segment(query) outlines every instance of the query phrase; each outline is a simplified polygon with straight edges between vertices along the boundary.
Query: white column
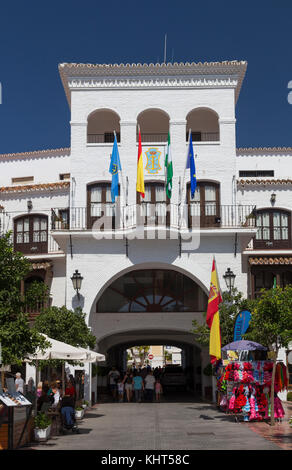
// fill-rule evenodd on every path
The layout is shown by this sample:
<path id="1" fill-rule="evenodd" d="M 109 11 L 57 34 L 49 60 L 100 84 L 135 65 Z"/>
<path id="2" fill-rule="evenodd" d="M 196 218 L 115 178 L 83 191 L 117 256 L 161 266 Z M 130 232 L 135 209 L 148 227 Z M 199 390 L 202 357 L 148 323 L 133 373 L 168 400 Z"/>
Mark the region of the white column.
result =
<path id="1" fill-rule="evenodd" d="M 171 119 L 169 128 L 170 134 L 172 152 L 173 170 L 174 174 L 173 179 L 173 184 L 172 203 L 176 204 L 180 202 L 179 199 L 179 181 L 182 183 L 186 157 L 186 119 L 176 120 Z"/>

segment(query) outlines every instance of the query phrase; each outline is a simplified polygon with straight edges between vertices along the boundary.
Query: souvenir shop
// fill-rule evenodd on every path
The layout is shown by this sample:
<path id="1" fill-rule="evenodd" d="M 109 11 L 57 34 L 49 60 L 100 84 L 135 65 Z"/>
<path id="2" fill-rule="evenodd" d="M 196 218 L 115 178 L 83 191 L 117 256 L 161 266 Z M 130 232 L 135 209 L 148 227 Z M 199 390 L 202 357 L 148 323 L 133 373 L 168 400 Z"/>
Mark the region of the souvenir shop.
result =
<path id="1" fill-rule="evenodd" d="M 217 403 L 221 410 L 229 414 L 233 414 L 238 422 L 241 418 L 244 421 L 261 421 L 269 419 L 271 415 L 271 401 L 270 397 L 272 377 L 273 362 L 267 359 L 267 353 L 266 348 L 259 344 L 245 341 L 240 341 L 230 344 L 221 349 L 223 357 L 221 363 L 216 369 L 217 383 Z M 275 384 L 274 391 L 274 415 L 277 420 L 281 421 L 284 416 L 284 410 L 280 399 L 278 393 L 288 388 L 288 378 L 287 369 L 284 363 L 278 362 L 276 366 Z M 260 356 L 260 360 L 256 359 Z"/>

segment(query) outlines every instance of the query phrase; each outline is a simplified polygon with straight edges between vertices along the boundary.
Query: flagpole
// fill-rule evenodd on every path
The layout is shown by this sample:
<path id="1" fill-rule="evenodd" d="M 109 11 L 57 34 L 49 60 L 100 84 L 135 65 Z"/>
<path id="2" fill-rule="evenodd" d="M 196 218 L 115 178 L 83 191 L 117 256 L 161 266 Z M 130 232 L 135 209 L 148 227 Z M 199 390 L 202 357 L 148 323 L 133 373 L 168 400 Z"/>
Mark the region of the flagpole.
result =
<path id="1" fill-rule="evenodd" d="M 124 185 L 123 176 L 122 169 L 120 171 L 121 175 L 121 179 L 123 194 L 125 198 L 125 189 Z M 114 136 L 116 140 L 116 132 L 114 129 Z M 119 158 L 120 160 L 120 155 Z"/>
<path id="2" fill-rule="evenodd" d="M 184 194 L 185 186 L 184 188 L 185 184 L 186 166 L 187 166 L 188 156 L 190 140 L 191 129 L 189 129 L 188 143 L 186 157 L 186 161 L 184 171 L 183 180 L 181 190 L 181 197 L 179 207 L 180 205 L 180 220 L 179 229 L 181 229 L 182 216 L 181 209 L 182 203 L 182 199 Z"/>

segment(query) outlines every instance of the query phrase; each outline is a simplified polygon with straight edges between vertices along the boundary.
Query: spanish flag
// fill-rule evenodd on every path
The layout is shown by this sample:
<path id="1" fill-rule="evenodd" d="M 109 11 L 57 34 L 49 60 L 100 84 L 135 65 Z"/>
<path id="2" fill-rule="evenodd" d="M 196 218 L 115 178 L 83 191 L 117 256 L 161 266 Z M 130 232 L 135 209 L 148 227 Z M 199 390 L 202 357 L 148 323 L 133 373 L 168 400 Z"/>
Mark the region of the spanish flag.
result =
<path id="1" fill-rule="evenodd" d="M 136 190 L 144 199 L 145 194 L 144 179 L 143 166 L 142 149 L 141 138 L 140 127 L 139 130 L 139 138 L 138 151 L 137 170 L 137 177 Z"/>
<path id="2" fill-rule="evenodd" d="M 222 301 L 219 285 L 218 277 L 216 269 L 215 259 L 214 257 L 212 268 L 210 288 L 206 320 L 207 324 L 210 330 L 209 353 L 211 357 L 211 363 L 215 362 L 221 358 L 221 337 L 220 328 L 219 309 L 219 305 Z"/>

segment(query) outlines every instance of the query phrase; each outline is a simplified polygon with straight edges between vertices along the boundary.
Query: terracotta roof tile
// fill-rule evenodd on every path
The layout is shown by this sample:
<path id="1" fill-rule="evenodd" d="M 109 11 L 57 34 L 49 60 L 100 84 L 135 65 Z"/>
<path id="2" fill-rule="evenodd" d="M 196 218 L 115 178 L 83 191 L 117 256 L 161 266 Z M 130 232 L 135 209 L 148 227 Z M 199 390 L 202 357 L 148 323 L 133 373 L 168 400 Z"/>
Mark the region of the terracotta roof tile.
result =
<path id="1" fill-rule="evenodd" d="M 0 193 L 13 192 L 39 191 L 51 190 L 55 190 L 66 189 L 70 187 L 70 183 L 69 181 L 63 182 L 65 181 L 59 181 L 61 182 L 53 183 L 34 184 L 28 185 L 22 185 L 14 186 L 0 187 Z"/>
<path id="2" fill-rule="evenodd" d="M 70 154 L 71 149 L 69 148 L 59 148 L 55 149 L 52 149 L 40 150 L 24 152 L 0 154 L 0 159 L 11 158 L 33 158 L 49 156 L 61 155 L 65 155 Z"/>
<path id="3" fill-rule="evenodd" d="M 241 186 L 256 185 L 260 185 L 264 186 L 271 185 L 288 185 L 292 184 L 292 180 L 290 179 L 239 179 L 241 180 L 237 180 L 237 184 Z"/>
<path id="4" fill-rule="evenodd" d="M 282 257 L 249 257 L 249 264 L 252 265 L 292 265 L 292 257 L 286 256 Z"/>

